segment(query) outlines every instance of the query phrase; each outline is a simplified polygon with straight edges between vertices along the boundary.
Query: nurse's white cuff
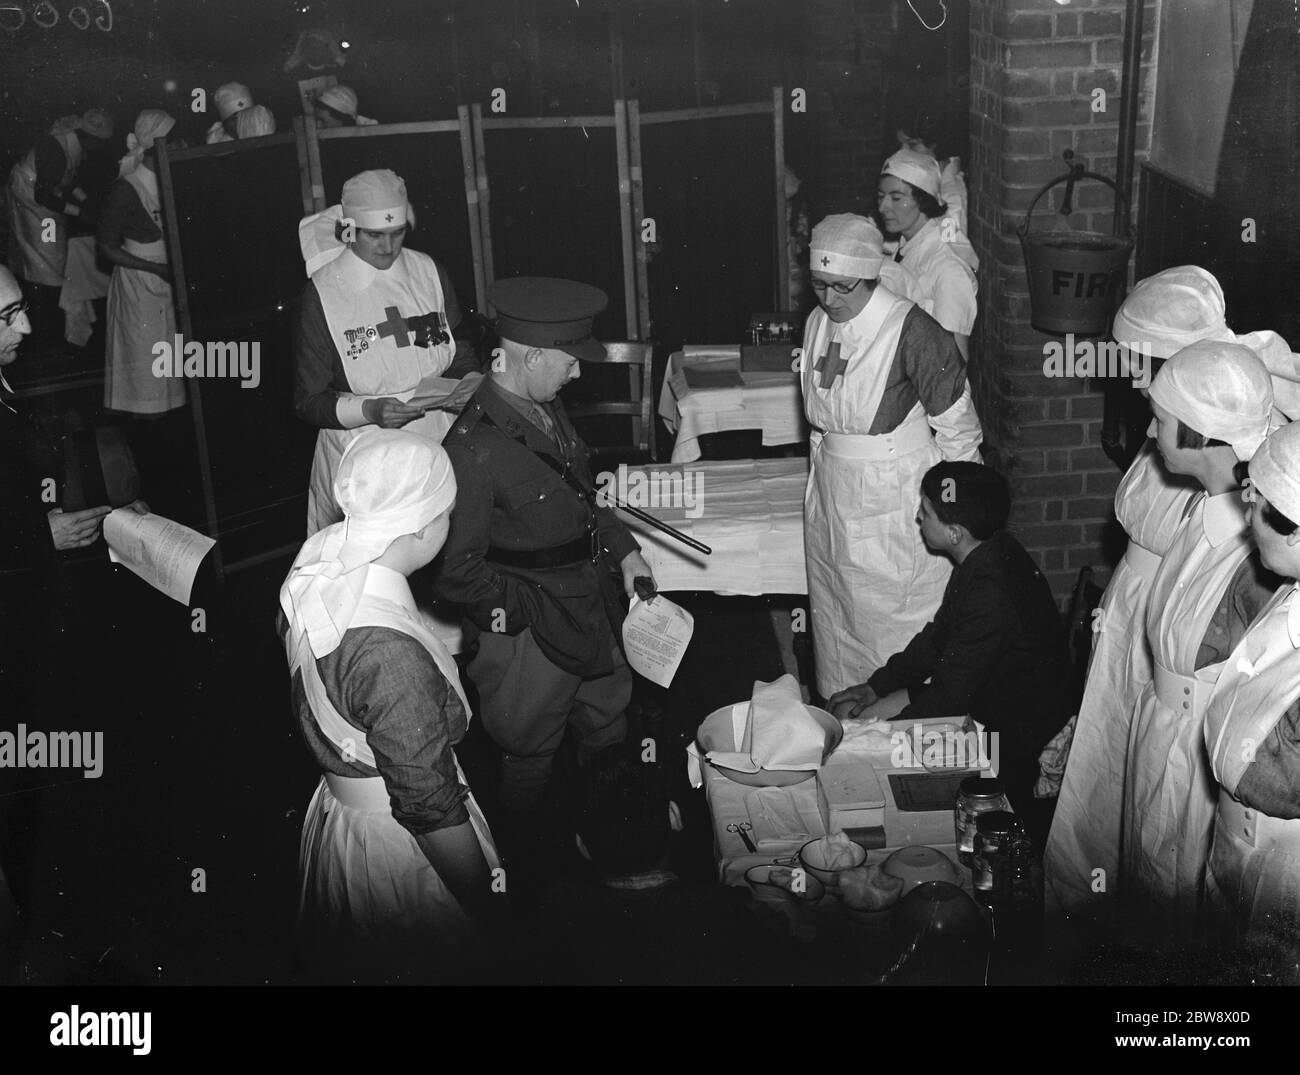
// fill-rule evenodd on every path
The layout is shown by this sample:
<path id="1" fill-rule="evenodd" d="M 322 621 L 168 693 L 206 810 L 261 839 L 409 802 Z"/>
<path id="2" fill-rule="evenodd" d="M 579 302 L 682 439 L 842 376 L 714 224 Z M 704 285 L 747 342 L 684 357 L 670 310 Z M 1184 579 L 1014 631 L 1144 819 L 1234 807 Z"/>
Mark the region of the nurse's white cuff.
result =
<path id="1" fill-rule="evenodd" d="M 366 398 L 346 393 L 340 393 L 336 403 L 336 417 L 342 428 L 351 429 L 370 424 L 362 411 Z"/>
<path id="2" fill-rule="evenodd" d="M 945 461 L 981 461 L 979 450 L 982 439 L 981 425 L 967 384 L 958 400 L 939 416 L 929 416 L 929 423 L 934 431 L 936 444 Z"/>

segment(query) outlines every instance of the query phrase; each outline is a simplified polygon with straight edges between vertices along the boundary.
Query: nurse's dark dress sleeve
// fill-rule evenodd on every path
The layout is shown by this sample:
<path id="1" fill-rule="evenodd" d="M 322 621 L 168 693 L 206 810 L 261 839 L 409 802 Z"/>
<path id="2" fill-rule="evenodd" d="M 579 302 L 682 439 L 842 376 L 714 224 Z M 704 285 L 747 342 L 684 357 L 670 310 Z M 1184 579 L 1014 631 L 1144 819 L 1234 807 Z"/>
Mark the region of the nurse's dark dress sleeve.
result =
<path id="1" fill-rule="evenodd" d="M 435 264 L 444 298 L 444 310 L 449 330 L 452 332 L 455 349 L 453 360 L 443 375 L 448 378 L 459 379 L 472 372 L 482 372 L 479 356 L 470 340 L 456 338 L 455 334 L 464 319 L 454 286 L 444 266 L 435 259 Z"/>
<path id="2" fill-rule="evenodd" d="M 1292 699 L 1283 716 L 1256 749 L 1254 762 L 1248 766 L 1237 787 L 1236 797 L 1244 804 L 1273 817 L 1288 819 L 1300 818 L 1300 698 Z M 1263 569 L 1258 550 L 1254 550 L 1234 574 L 1208 627 L 1197 656 L 1198 668 L 1227 658 L 1283 580 Z"/>
<path id="3" fill-rule="evenodd" d="M 60 143 L 52 136 L 46 136 L 39 140 L 34 147 L 35 180 L 33 186 L 33 198 L 39 205 L 57 212 L 64 212 L 71 203 L 64 198 L 60 185 L 68 165 L 68 159 Z"/>
<path id="4" fill-rule="evenodd" d="M 953 336 L 919 306 L 914 306 L 905 316 L 894 358 L 876 415 L 869 432 L 872 436 L 891 432 L 899 426 L 919 400 L 929 416 L 942 415 L 960 399 L 966 386 L 966 367 Z"/>
<path id="5" fill-rule="evenodd" d="M 347 383 L 336 347 L 329 330 L 320 295 L 314 283 L 310 281 L 304 290 L 295 327 L 294 348 L 295 369 L 294 398 L 295 413 L 304 421 L 320 428 L 338 429 L 343 427 L 337 416 L 337 402 L 340 391 L 346 391 Z"/>
<path id="6" fill-rule="evenodd" d="M 387 628 L 367 627 L 348 630 L 338 648 L 316 663 L 327 697 L 341 715 L 363 733 L 376 757 L 376 769 L 347 758 L 324 736 L 310 711 L 299 675 L 295 675 L 293 694 L 300 729 L 317 763 L 327 771 L 350 777 L 381 776 L 386 785 L 395 820 L 415 836 L 468 822 L 464 800 L 470 790 L 458 780 L 453 749 L 466 730 L 466 715 L 461 701 L 425 649 L 409 636 Z"/>
<path id="7" fill-rule="evenodd" d="M 110 187 L 101 204 L 96 238 L 103 246 L 120 247 L 125 239 L 143 243 L 154 242 L 162 238 L 162 233 L 140 201 L 138 193 L 125 179 L 116 182 Z"/>
<path id="8" fill-rule="evenodd" d="M 1300 818 L 1300 698 L 1292 699 L 1282 717 L 1257 748 L 1254 762 L 1247 768 L 1238 785 L 1236 796 L 1243 804 L 1276 818 L 1289 819 Z"/>

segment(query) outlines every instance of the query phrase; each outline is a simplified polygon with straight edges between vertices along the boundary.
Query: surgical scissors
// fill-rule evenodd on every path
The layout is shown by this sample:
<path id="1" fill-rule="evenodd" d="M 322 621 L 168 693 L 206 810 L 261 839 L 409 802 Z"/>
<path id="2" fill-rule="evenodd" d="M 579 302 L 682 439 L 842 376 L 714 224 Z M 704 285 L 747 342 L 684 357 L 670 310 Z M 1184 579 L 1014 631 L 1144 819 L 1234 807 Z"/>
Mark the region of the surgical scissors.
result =
<path id="1" fill-rule="evenodd" d="M 748 821 L 729 823 L 726 827 L 726 832 L 737 834 L 740 836 L 748 850 L 752 853 L 757 853 L 758 849 L 748 834 L 753 828 L 752 823 Z"/>

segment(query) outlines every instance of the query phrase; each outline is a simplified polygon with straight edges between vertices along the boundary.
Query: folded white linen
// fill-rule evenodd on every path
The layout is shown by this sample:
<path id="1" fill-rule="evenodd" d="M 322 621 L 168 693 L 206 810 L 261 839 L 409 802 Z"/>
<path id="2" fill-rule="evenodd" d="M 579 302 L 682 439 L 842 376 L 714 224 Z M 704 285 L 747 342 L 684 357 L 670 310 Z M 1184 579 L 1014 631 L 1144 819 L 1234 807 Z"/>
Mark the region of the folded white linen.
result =
<path id="1" fill-rule="evenodd" d="M 752 774 L 761 770 L 804 771 L 819 768 L 825 746 L 825 731 L 803 704 L 798 682 L 793 675 L 787 674 L 769 684 L 756 680 L 749 707 L 735 706 L 733 712 L 736 748 L 732 751 L 709 751 L 708 758 L 717 765 Z"/>

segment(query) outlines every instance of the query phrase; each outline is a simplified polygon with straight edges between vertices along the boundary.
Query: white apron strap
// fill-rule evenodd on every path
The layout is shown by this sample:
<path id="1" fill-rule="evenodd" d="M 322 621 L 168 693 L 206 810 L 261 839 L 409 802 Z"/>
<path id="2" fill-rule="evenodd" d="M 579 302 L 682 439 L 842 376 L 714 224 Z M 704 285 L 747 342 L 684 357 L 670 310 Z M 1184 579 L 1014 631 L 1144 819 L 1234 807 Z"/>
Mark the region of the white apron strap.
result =
<path id="1" fill-rule="evenodd" d="M 376 769 L 375 756 L 363 732 L 345 720 L 329 701 L 305 632 L 291 632 L 289 646 L 296 634 L 299 642 L 290 656 L 291 673 L 301 668 L 308 701 L 315 719 L 323 734 L 344 754 Z M 468 724 L 472 714 L 454 660 L 430 628 L 420 619 L 410 616 L 399 604 L 365 594 L 349 627 L 385 627 L 413 637 L 425 647 L 463 704 Z M 490 870 L 501 864 L 486 818 L 471 792 L 464 801 L 471 824 Z M 453 754 L 458 780 L 468 788 L 468 783 L 458 760 Z"/>
<path id="2" fill-rule="evenodd" d="M 144 209 L 161 231 L 161 210 L 156 177 L 150 169 L 142 167 L 135 170 L 124 177 L 126 181 L 136 192 Z M 159 239 L 148 243 L 128 239 L 124 240 L 124 248 L 128 253 L 146 260 L 161 262 L 167 261 L 167 250 L 164 238 L 160 235 Z"/>
<path id="3" fill-rule="evenodd" d="M 291 632 L 288 640 L 290 673 L 301 672 L 308 702 L 313 716 L 322 732 L 346 759 L 354 759 L 375 769 L 375 756 L 363 732 L 345 720 L 331 703 L 319 674 L 306 632 Z"/>

